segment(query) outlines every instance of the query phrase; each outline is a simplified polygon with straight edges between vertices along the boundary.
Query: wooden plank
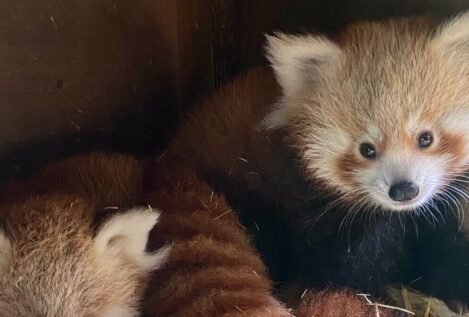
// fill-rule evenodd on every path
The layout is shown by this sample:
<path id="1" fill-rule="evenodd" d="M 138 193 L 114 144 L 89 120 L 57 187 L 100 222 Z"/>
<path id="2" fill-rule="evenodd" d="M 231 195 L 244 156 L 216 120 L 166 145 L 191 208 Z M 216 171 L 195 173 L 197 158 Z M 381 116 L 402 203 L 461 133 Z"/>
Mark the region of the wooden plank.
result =
<path id="1" fill-rule="evenodd" d="M 154 87 L 161 87 L 160 91 L 169 91 L 165 88 L 168 72 L 165 48 L 161 44 L 152 14 L 152 1 L 135 1 L 113 0 L 99 1 L 89 0 L 75 1 L 49 0 L 45 1 L 27 0 L 14 0 L 0 3 L 0 106 L 0 144 L 13 143 L 60 134 L 76 132 L 80 133 L 92 130 L 109 130 L 126 112 L 155 104 L 162 97 Z"/>

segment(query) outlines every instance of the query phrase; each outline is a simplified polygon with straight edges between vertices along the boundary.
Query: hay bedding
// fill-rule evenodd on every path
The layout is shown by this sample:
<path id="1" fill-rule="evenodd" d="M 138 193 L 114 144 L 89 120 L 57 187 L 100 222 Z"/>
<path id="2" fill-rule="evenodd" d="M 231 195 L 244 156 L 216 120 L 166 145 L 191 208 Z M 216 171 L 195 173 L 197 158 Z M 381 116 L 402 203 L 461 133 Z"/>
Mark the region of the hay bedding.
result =
<path id="1" fill-rule="evenodd" d="M 465 316 L 469 317 L 469 313 L 460 314 L 453 312 L 444 302 L 436 298 L 431 297 L 409 288 L 404 287 L 388 286 L 387 292 L 389 300 L 395 305 L 403 308 L 408 311 L 413 312 L 415 317 L 456 317 Z"/>

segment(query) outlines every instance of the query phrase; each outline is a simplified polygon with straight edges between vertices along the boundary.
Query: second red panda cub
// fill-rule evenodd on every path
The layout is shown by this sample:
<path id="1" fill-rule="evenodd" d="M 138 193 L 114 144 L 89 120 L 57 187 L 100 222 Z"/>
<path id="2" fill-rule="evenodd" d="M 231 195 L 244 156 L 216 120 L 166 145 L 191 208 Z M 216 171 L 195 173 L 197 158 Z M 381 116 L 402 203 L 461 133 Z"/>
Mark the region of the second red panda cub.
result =
<path id="1" fill-rule="evenodd" d="M 122 197 L 132 193 L 125 183 L 112 185 L 112 180 L 130 179 L 128 171 L 134 166 L 132 159 L 123 159 L 117 156 L 97 156 L 69 162 L 75 170 L 50 169 L 36 178 L 37 182 L 21 185 L 11 192 L 6 192 L 3 198 L 8 201 L 0 209 L 0 317 L 10 316 L 27 317 L 31 316 L 96 317 L 132 317 L 137 315 L 151 272 L 163 264 L 169 252 L 168 247 L 150 253 L 145 250 L 150 231 L 158 221 L 159 213 L 149 208 L 135 208 L 113 214 L 100 224 L 95 221 L 102 204 L 123 202 Z M 120 177 L 116 177 L 114 168 L 120 171 Z M 111 181 L 108 187 L 101 187 L 106 181 Z"/>

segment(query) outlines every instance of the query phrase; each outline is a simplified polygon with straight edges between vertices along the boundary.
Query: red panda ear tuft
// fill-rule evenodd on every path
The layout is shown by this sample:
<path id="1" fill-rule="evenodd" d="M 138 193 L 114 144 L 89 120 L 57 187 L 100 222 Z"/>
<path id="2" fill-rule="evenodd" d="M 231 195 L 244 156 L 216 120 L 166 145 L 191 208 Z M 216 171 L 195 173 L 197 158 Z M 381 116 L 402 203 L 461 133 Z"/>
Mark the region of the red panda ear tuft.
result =
<path id="1" fill-rule="evenodd" d="M 156 253 L 150 253 L 146 252 L 146 247 L 149 237 L 149 233 L 158 221 L 159 213 L 149 208 L 134 208 L 124 213 L 113 216 L 99 229 L 94 242 L 98 255 L 104 258 L 108 257 L 113 258 L 131 259 L 142 269 L 148 271 L 154 270 L 163 264 L 168 255 L 169 247 L 164 247 L 156 251 Z"/>
<path id="2" fill-rule="evenodd" d="M 441 25 L 432 42 L 434 46 L 444 54 L 461 62 L 469 66 L 469 61 L 467 60 L 469 57 L 469 11 L 458 15 Z"/>
<path id="3" fill-rule="evenodd" d="M 282 89 L 284 99 L 294 98 L 297 94 L 305 88 L 311 89 L 318 83 L 325 79 L 332 71 L 333 67 L 339 65 L 343 54 L 342 49 L 336 44 L 324 36 L 306 35 L 289 35 L 281 33 L 277 33 L 273 35 L 267 35 L 266 55 L 273 67 L 276 78 Z M 284 107 L 288 107 L 288 103 L 284 103 L 278 105 L 271 115 L 267 117 L 264 123 L 266 128 L 276 128 L 285 124 L 290 110 Z"/>
<path id="4" fill-rule="evenodd" d="M 282 33 L 277 33 L 272 36 L 266 35 L 267 41 L 266 49 L 267 57 L 271 63 L 278 81 L 282 88 L 285 95 L 293 95 L 305 85 L 321 79 L 332 65 L 337 65 L 342 54 L 341 48 L 335 43 L 323 36 L 307 35 L 289 35 Z"/>

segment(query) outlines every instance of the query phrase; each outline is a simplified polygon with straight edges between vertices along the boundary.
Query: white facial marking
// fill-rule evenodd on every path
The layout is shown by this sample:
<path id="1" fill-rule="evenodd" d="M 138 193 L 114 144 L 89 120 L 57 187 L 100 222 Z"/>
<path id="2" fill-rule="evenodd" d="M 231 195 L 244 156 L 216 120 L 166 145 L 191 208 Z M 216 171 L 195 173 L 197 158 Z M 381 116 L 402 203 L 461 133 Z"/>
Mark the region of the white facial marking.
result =
<path id="1" fill-rule="evenodd" d="M 443 157 L 436 158 L 415 154 L 411 156 L 400 155 L 382 157 L 373 168 L 368 169 L 358 177 L 360 182 L 365 188 L 376 205 L 380 205 L 390 210 L 406 210 L 418 208 L 426 204 L 435 195 L 442 184 L 444 171 L 442 167 L 446 165 L 447 158 Z M 394 201 L 389 195 L 389 191 L 392 185 L 401 182 L 411 182 L 418 186 L 419 192 L 417 196 L 411 200 L 402 202 Z"/>
<path id="2" fill-rule="evenodd" d="M 368 134 L 373 144 L 381 142 L 383 140 L 384 136 L 381 130 L 375 125 L 370 125 L 370 126 L 368 129 Z"/>

